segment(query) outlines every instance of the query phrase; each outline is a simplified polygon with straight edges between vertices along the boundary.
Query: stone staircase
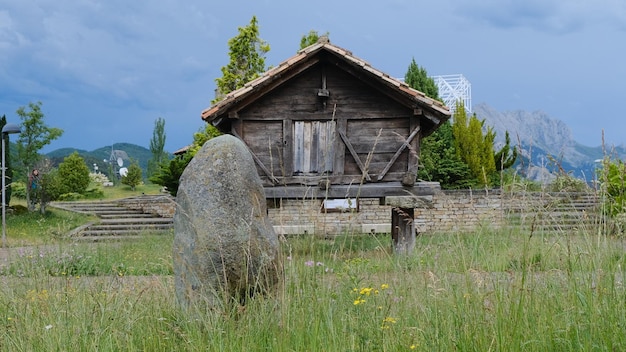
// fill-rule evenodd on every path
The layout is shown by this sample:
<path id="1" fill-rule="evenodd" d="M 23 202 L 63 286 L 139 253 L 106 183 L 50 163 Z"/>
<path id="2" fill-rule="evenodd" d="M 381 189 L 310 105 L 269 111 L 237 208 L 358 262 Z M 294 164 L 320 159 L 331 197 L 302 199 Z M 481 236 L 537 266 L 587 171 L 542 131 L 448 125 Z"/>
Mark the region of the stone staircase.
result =
<path id="1" fill-rule="evenodd" d="M 545 232 L 569 232 L 583 230 L 590 232 L 606 221 L 600 212 L 601 202 L 597 195 L 592 193 L 545 193 L 543 197 L 526 198 L 518 196 L 503 203 L 504 213 L 510 225 L 532 230 L 537 230 Z"/>
<path id="2" fill-rule="evenodd" d="M 114 240 L 138 238 L 142 235 L 149 234 L 159 234 L 170 233 L 173 229 L 173 218 L 143 211 L 142 209 L 134 209 L 130 207 L 124 206 L 124 200 L 116 200 L 112 201 L 89 201 L 55 202 L 50 205 L 60 209 L 76 212 L 95 215 L 99 218 L 99 221 L 95 221 L 78 228 L 71 232 L 72 239 L 93 241 Z"/>

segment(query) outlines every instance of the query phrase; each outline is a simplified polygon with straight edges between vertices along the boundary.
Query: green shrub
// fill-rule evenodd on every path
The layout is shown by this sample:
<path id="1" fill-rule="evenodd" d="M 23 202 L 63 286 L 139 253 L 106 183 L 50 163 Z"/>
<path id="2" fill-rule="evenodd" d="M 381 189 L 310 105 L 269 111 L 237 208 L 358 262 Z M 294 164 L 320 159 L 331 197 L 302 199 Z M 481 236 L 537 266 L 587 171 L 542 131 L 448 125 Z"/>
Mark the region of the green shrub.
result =
<path id="1" fill-rule="evenodd" d="M 14 215 L 19 215 L 27 213 L 28 211 L 27 207 L 26 207 L 23 205 L 14 205 L 9 208 L 11 208 Z"/>
<path id="2" fill-rule="evenodd" d="M 81 194 L 85 192 L 90 182 L 89 170 L 85 163 L 84 159 L 76 152 L 66 157 L 63 162 L 59 164 L 58 171 L 59 181 L 61 188 L 62 194 L 69 193 L 77 193 Z"/>
<path id="3" fill-rule="evenodd" d="M 71 193 L 65 193 L 59 196 L 58 199 L 58 200 L 63 201 L 74 201 L 78 200 L 83 199 L 83 195 L 73 192 L 69 192 Z"/>
<path id="4" fill-rule="evenodd" d="M 23 182 L 18 182 L 20 181 L 16 182 L 12 182 L 11 185 L 12 193 L 12 197 L 14 197 L 20 199 L 26 199 L 26 184 Z"/>
<path id="5" fill-rule="evenodd" d="M 99 187 L 94 187 L 96 188 L 91 188 L 86 190 L 83 196 L 86 199 L 102 199 L 106 196 L 104 196 L 104 191 Z"/>

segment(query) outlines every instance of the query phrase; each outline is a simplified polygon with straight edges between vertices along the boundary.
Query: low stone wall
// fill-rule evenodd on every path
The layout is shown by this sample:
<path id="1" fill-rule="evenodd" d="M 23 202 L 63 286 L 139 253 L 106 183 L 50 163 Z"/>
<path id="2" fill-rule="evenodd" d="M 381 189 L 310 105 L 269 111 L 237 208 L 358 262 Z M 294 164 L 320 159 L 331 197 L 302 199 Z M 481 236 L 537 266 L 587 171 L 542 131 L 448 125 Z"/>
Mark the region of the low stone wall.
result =
<path id="1" fill-rule="evenodd" d="M 145 196 L 126 198 L 119 201 L 119 204 L 130 209 L 135 209 L 140 210 L 143 212 L 158 215 L 162 217 L 173 217 L 176 209 L 175 204 L 175 200 L 172 196 L 163 194 L 165 195 L 151 196 Z"/>
<path id="2" fill-rule="evenodd" d="M 574 206 L 571 211 L 583 213 L 593 211 L 593 199 L 590 205 L 585 204 L 595 195 L 564 193 L 503 193 L 498 190 L 462 190 L 460 191 L 442 191 L 431 197 L 415 208 L 415 224 L 417 233 L 431 233 L 449 231 L 471 231 L 481 227 L 497 228 L 510 225 L 512 217 L 517 226 L 524 226 L 536 221 L 538 215 L 555 220 L 554 215 L 549 213 L 552 208 L 561 216 L 563 211 L 555 208 L 560 204 L 569 204 Z M 283 199 L 276 203 L 268 202 L 268 214 L 277 233 L 284 235 L 295 234 L 304 234 L 333 235 L 345 233 L 391 233 L 391 205 L 385 205 L 376 199 L 359 199 L 357 210 L 344 212 L 324 210 L 320 199 Z M 120 201 L 124 206 L 167 217 L 173 217 L 175 210 L 175 200 L 169 195 L 131 198 Z M 562 226 L 564 220 L 556 219 Z"/>
<path id="3" fill-rule="evenodd" d="M 433 197 L 432 208 L 415 208 L 415 219 L 416 231 L 419 233 L 428 233 L 440 231 L 470 231 L 482 226 L 501 227 L 505 222 L 505 209 L 502 202 L 503 198 L 498 190 L 481 190 L 477 191 L 469 190 L 462 190 L 458 191 L 442 191 L 438 193 Z"/>

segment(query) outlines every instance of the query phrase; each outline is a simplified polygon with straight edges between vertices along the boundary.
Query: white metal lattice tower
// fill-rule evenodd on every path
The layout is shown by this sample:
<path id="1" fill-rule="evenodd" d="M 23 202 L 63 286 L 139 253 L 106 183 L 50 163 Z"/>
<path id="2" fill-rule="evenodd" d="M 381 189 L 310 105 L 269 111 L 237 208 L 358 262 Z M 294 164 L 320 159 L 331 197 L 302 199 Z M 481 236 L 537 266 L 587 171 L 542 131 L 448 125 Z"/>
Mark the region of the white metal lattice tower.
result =
<path id="1" fill-rule="evenodd" d="M 448 75 L 432 76 L 433 79 L 438 88 L 439 96 L 443 101 L 446 106 L 448 106 L 452 114 L 454 114 L 456 103 L 459 101 L 463 102 L 465 109 L 468 114 L 472 114 L 471 91 L 471 83 L 461 74 L 456 74 L 452 75 Z"/>

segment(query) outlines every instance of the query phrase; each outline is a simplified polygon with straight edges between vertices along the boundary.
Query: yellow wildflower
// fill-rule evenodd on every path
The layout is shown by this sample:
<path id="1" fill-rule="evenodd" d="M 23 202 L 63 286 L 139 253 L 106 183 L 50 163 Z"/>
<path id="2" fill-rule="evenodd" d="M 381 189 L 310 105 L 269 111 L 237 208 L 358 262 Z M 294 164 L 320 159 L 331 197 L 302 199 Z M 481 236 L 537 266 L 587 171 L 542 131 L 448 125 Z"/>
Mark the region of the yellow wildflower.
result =
<path id="1" fill-rule="evenodd" d="M 365 300 L 361 298 L 359 298 L 354 301 L 354 305 L 358 305 L 366 302 L 365 301 Z"/>
<path id="2" fill-rule="evenodd" d="M 363 289 L 362 287 L 359 293 L 359 294 L 369 296 L 371 293 L 373 289 L 372 288 L 364 287 Z"/>
<path id="3" fill-rule="evenodd" d="M 385 323 L 396 323 L 396 319 L 392 317 L 387 317 L 382 321 Z"/>

